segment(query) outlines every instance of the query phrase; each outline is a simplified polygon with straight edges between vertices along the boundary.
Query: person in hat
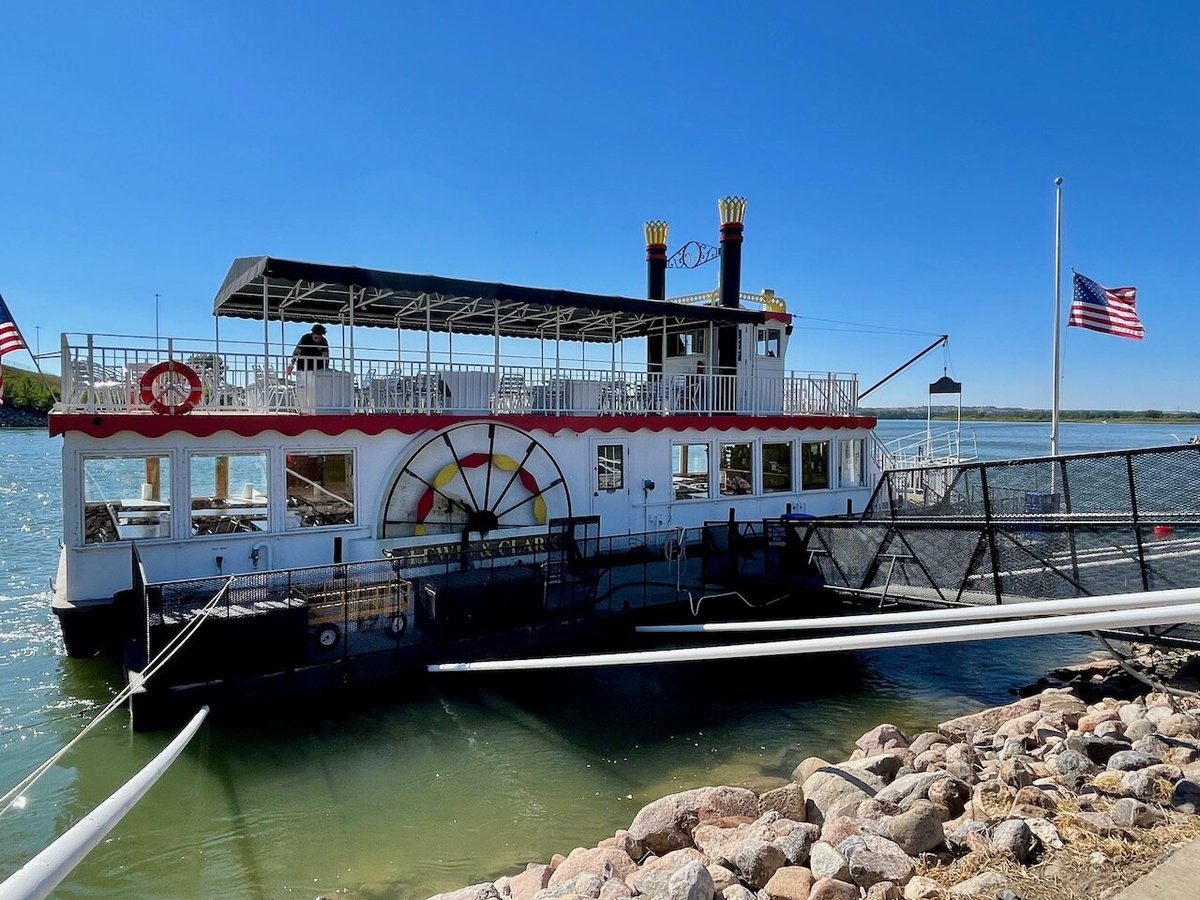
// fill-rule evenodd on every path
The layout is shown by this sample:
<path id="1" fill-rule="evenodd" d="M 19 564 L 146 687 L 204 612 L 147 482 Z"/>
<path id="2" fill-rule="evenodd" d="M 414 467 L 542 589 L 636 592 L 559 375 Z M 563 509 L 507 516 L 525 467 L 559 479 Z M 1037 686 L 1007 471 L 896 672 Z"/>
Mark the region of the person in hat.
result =
<path id="1" fill-rule="evenodd" d="M 302 336 L 297 343 L 292 355 L 293 364 L 289 368 L 289 374 L 293 368 L 303 371 L 320 370 L 327 368 L 329 357 L 329 345 L 325 336 L 326 328 L 320 324 L 314 324 L 310 332 Z"/>

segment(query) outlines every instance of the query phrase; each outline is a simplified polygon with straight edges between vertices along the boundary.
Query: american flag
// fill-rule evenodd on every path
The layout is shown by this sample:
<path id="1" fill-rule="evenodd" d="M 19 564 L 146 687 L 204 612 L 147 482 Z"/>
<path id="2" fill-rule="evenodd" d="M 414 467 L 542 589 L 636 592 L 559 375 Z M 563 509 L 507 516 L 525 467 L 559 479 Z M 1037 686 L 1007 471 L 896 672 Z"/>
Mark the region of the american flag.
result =
<path id="1" fill-rule="evenodd" d="M 1136 288 L 1130 287 L 1107 289 L 1079 273 L 1073 273 L 1073 297 L 1068 324 L 1135 340 L 1143 340 L 1144 329 L 1136 310 Z"/>
<path id="2" fill-rule="evenodd" d="M 27 349 L 10 311 L 0 295 L 0 405 L 3 405 L 3 396 L 4 390 L 2 358 L 5 353 L 16 350 Z"/>

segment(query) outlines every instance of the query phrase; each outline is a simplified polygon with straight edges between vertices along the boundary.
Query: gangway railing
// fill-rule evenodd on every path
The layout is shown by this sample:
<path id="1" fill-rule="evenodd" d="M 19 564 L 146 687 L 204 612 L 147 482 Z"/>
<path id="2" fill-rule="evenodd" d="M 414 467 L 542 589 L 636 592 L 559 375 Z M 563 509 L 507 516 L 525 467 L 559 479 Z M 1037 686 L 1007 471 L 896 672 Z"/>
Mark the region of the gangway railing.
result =
<path id="1" fill-rule="evenodd" d="M 857 522 L 820 520 L 810 525 L 809 546 L 828 586 L 851 593 L 930 606 L 986 605 L 1200 586 L 1200 446 L 1170 447 L 884 471 L 870 503 Z M 891 562 L 904 557 L 903 567 Z"/>

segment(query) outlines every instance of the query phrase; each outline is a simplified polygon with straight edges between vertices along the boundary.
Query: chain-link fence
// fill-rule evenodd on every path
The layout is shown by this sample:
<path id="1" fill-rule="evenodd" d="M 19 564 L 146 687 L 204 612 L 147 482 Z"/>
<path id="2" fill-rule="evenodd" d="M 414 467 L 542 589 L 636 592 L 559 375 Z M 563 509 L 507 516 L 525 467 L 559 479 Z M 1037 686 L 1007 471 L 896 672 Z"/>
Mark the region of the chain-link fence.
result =
<path id="1" fill-rule="evenodd" d="M 600 537 L 590 520 L 568 524 L 541 534 L 461 543 L 402 547 L 389 551 L 384 559 L 149 584 L 134 552 L 134 585 L 128 606 L 127 661 L 151 659 L 230 582 L 228 591 L 159 677 L 160 682 L 175 684 L 276 673 L 389 651 L 444 649 L 453 641 L 607 617 L 618 612 L 677 601 L 703 582 L 702 529 L 689 529 Z"/>
<path id="2" fill-rule="evenodd" d="M 1200 583 L 1200 446 L 1173 447 L 885 472 L 860 522 L 823 521 L 811 527 L 810 548 L 829 586 L 939 604 L 986 604 L 1195 586 Z"/>

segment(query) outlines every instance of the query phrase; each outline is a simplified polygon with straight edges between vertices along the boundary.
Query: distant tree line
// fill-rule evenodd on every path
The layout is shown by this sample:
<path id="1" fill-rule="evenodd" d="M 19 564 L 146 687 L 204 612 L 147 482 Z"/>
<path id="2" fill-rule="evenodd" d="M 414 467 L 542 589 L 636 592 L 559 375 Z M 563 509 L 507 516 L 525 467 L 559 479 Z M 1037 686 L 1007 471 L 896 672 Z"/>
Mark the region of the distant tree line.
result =
<path id="1" fill-rule="evenodd" d="M 1060 410 L 1060 421 L 1093 422 L 1101 421 L 1130 423 L 1145 422 L 1182 423 L 1200 423 L 1200 413 L 1149 409 L 1145 410 Z M 987 407 L 962 407 L 963 419 L 1022 422 L 1051 422 L 1050 411 L 1045 409 L 1030 409 Z M 903 408 L 863 408 L 861 413 L 882 419 L 915 419 L 926 418 L 927 407 L 907 407 Z M 957 410 L 951 407 L 934 407 L 932 411 L 933 418 L 941 420 L 956 418 Z"/>
<path id="2" fill-rule="evenodd" d="M 3 404 L 13 409 L 39 413 L 49 412 L 55 401 L 54 393 L 46 384 L 40 375 L 5 365 L 3 372 L 4 384 Z M 52 383 L 59 379 L 51 379 Z"/>

